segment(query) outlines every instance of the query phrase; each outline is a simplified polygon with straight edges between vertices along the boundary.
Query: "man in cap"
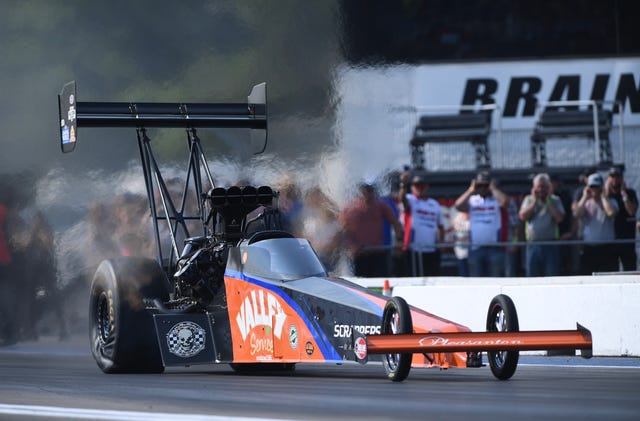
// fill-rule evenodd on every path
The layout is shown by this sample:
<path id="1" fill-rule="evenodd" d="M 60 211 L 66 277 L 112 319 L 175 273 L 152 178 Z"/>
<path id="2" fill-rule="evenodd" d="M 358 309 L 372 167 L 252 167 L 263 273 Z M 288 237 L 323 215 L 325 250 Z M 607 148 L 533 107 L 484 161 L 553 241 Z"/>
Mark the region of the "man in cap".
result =
<path id="1" fill-rule="evenodd" d="M 402 173 L 399 194 L 403 202 L 405 218 L 405 245 L 411 250 L 413 263 L 413 257 L 419 257 L 418 265 L 423 269 L 416 274 L 424 276 L 438 276 L 440 272 L 441 260 L 439 251 L 436 245 L 443 240 L 444 232 L 442 215 L 439 203 L 434 199 L 429 197 L 429 186 L 426 175 L 422 172 L 414 174 L 412 178 L 409 172 Z M 411 192 L 407 193 L 406 189 L 409 179 L 411 183 Z"/>
<path id="2" fill-rule="evenodd" d="M 619 211 L 615 218 L 614 224 L 615 238 L 627 240 L 635 239 L 636 235 L 636 230 L 635 217 L 638 206 L 638 200 L 635 190 L 627 187 L 623 175 L 623 168 L 615 166 L 610 168 L 607 179 L 605 183 L 605 194 L 616 201 Z M 637 257 L 634 243 L 615 244 L 614 250 L 615 258 L 620 260 L 624 271 L 635 271 L 637 268 Z"/>
<path id="3" fill-rule="evenodd" d="M 509 198 L 498 187 L 487 171 L 479 172 L 471 182 L 469 188 L 455 201 L 455 206 L 458 211 L 469 213 L 470 227 L 470 239 L 471 245 L 468 259 L 470 276 L 475 277 L 489 276 L 494 277 L 503 276 L 505 260 L 504 248 L 496 244 L 506 239 L 502 221 L 502 209 L 506 210 L 509 204 Z"/>
<path id="4" fill-rule="evenodd" d="M 580 261 L 582 274 L 589 275 L 595 272 L 617 271 L 617 263 L 611 245 L 602 242 L 615 240 L 614 221 L 619 209 L 615 200 L 604 195 L 604 179 L 599 173 L 589 175 L 581 197 L 574 209 L 574 218 L 582 220 L 582 231 L 584 244 Z"/>

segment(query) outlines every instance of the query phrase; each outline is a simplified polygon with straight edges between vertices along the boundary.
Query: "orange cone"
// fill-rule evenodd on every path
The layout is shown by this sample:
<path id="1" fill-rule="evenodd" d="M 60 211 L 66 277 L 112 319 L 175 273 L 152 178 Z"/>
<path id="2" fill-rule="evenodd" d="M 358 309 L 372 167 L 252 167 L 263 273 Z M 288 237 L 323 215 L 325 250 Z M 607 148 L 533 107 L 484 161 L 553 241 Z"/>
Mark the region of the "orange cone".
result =
<path id="1" fill-rule="evenodd" d="M 389 280 L 385 279 L 383 286 L 383 295 L 387 296 L 391 296 L 391 290 Z"/>

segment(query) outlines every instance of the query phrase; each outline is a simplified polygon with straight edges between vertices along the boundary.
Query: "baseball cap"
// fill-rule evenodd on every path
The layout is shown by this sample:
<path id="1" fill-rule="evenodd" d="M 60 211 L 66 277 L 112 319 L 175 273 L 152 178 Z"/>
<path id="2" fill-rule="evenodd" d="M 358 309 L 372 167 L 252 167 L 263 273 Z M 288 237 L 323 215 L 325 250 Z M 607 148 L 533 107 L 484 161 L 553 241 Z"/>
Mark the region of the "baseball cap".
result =
<path id="1" fill-rule="evenodd" d="M 412 184 L 424 184 L 428 183 L 427 178 L 425 174 L 420 174 L 421 173 L 414 175 L 414 177 L 412 179 Z"/>
<path id="2" fill-rule="evenodd" d="M 603 179 L 601 175 L 597 173 L 593 174 L 592 174 L 588 177 L 587 184 L 590 187 L 601 187 L 603 184 Z"/>
<path id="3" fill-rule="evenodd" d="M 489 173 L 485 171 L 478 173 L 475 179 L 475 183 L 478 184 L 490 184 L 491 179 Z"/>
<path id="4" fill-rule="evenodd" d="M 363 178 L 362 178 L 358 184 L 360 187 L 364 187 L 375 188 L 376 186 L 376 179 L 373 175 L 368 175 Z"/>
<path id="5" fill-rule="evenodd" d="M 609 175 L 613 176 L 622 175 L 622 170 L 618 167 L 611 167 L 609 170 Z"/>

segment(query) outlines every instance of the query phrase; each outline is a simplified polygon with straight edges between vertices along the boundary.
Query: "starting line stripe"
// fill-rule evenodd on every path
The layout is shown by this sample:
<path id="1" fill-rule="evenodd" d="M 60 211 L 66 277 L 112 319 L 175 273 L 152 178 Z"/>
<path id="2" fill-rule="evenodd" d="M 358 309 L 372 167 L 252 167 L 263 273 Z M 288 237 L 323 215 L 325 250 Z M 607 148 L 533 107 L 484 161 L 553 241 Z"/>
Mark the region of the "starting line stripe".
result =
<path id="1" fill-rule="evenodd" d="M 0 404 L 0 414 L 33 416 L 72 419 L 81 419 L 123 421 L 150 421 L 163 420 L 206 421 L 282 421 L 282 419 L 227 416 L 203 415 L 175 413 L 159 413 L 130 411 L 108 410 L 56 407 L 50 406 L 16 405 Z"/>

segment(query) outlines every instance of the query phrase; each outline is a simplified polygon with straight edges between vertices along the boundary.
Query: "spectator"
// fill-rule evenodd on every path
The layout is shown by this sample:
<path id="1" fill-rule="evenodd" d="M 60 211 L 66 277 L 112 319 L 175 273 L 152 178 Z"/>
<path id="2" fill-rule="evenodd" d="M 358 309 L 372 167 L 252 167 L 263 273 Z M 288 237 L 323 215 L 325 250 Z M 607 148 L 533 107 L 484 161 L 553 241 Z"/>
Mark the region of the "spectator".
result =
<path id="1" fill-rule="evenodd" d="M 471 244 L 469 254 L 469 272 L 472 277 L 490 276 L 494 277 L 503 276 L 505 256 L 503 248 L 499 245 L 492 245 L 502 240 L 502 214 L 501 209 L 505 209 L 508 205 L 508 198 L 502 191 L 497 188 L 495 181 L 491 179 L 488 172 L 480 172 L 471 182 L 470 187 L 455 201 L 455 206 L 458 211 L 469 212 L 470 228 L 470 236 Z"/>
<path id="2" fill-rule="evenodd" d="M 582 220 L 575 217 L 577 205 L 580 200 L 587 185 L 588 177 L 592 174 L 598 173 L 595 167 L 588 167 L 578 177 L 578 186 L 573 193 L 571 206 L 572 222 L 571 228 L 572 238 L 578 240 L 583 240 L 583 233 L 584 229 Z M 571 260 L 572 264 L 571 269 L 572 274 L 582 274 L 581 264 L 583 244 L 578 244 L 570 247 L 571 249 Z"/>
<path id="3" fill-rule="evenodd" d="M 614 224 L 615 238 L 624 240 L 635 239 L 636 233 L 635 220 L 635 216 L 638 206 L 638 200 L 635 190 L 627 187 L 623 175 L 623 170 L 618 167 L 613 167 L 609 170 L 609 174 L 605 184 L 605 191 L 609 197 L 615 200 L 618 206 L 619 210 L 615 218 Z M 635 271 L 637 267 L 636 243 L 624 243 L 614 245 L 614 252 L 616 261 L 619 259 L 624 271 Z"/>
<path id="4" fill-rule="evenodd" d="M 31 339 L 32 313 L 38 310 L 33 303 L 35 296 L 32 279 L 28 277 L 28 270 L 32 265 L 28 248 L 30 236 L 30 226 L 22 215 L 28 200 L 11 187 L 6 188 L 1 190 L 3 205 L 2 231 L 4 236 L 3 264 L 0 265 L 0 304 L 4 312 L 0 321 L 0 346 L 12 344 L 24 339 Z"/>
<path id="5" fill-rule="evenodd" d="M 458 262 L 458 276 L 469 277 L 468 261 L 470 232 L 469 216 L 467 212 L 457 212 L 452 221 L 452 227 L 453 225 L 455 243 L 454 248 L 454 253 Z"/>
<path id="6" fill-rule="evenodd" d="M 15 285 L 11 281 L 13 277 L 10 271 L 13 258 L 12 256 L 10 242 L 10 234 L 7 229 L 9 227 L 8 220 L 10 216 L 10 203 L 5 204 L 0 202 L 0 305 L 7 308 L 10 312 L 4 320 L 0 322 L 0 346 L 12 344 L 17 341 L 18 337 L 16 323 L 12 320 L 14 316 L 15 312 L 10 306 L 13 301 L 14 305 L 18 300 L 14 298 L 12 293 L 15 289 Z"/>
<path id="7" fill-rule="evenodd" d="M 343 228 L 343 233 L 345 242 L 353 261 L 355 276 L 372 277 L 385 276 L 388 272 L 386 253 L 383 247 L 383 219 L 388 221 L 394 226 L 397 239 L 402 237 L 403 229 L 391 208 L 378 197 L 374 185 L 369 182 L 364 182 L 359 185 L 360 195 L 340 213 L 339 220 Z"/>
<path id="8" fill-rule="evenodd" d="M 440 272 L 440 253 L 435 244 L 443 240 L 444 234 L 442 215 L 439 203 L 434 199 L 429 197 L 429 186 L 425 174 L 415 174 L 410 180 L 410 173 L 406 172 L 401 176 L 400 195 L 404 206 L 405 220 L 405 243 L 412 254 L 412 262 L 415 255 L 420 259 L 418 265 L 422 267 L 420 275 L 425 276 L 438 276 Z M 406 193 L 407 183 L 411 180 L 411 193 Z"/>
<path id="9" fill-rule="evenodd" d="M 581 220 L 583 225 L 582 235 L 585 242 L 583 246 L 581 258 L 581 273 L 590 275 L 594 272 L 609 271 L 617 271 L 617 263 L 611 245 L 601 243 L 605 241 L 610 241 L 615 239 L 614 224 L 615 217 L 618 212 L 618 206 L 615 200 L 606 196 L 603 192 L 604 181 L 600 174 L 596 173 L 588 177 L 587 184 L 580 199 L 576 205 L 574 212 L 574 217 Z"/>
<path id="10" fill-rule="evenodd" d="M 60 330 L 60 338 L 64 339 L 67 335 L 65 320 L 63 315 L 64 297 L 59 291 L 57 283 L 57 268 L 54 253 L 54 231 L 44 216 L 43 212 L 39 210 L 31 221 L 28 241 L 26 249 L 28 253 L 29 263 L 25 268 L 23 285 L 26 289 L 22 298 L 20 311 L 22 323 L 22 339 L 38 340 L 37 323 L 41 320 L 47 311 L 51 310 L 57 319 L 55 324 Z"/>
<path id="11" fill-rule="evenodd" d="M 307 238 L 310 242 L 324 266 L 327 272 L 332 272 L 337 264 L 338 258 L 338 247 L 341 228 L 338 222 L 337 206 L 333 202 L 319 187 L 314 187 L 306 194 L 302 214 L 302 234 L 303 238 Z"/>
<path id="12" fill-rule="evenodd" d="M 293 234 L 293 235 L 298 236 L 301 228 L 301 216 L 303 208 L 303 204 L 300 198 L 300 191 L 298 186 L 286 175 L 280 182 L 277 187 L 279 192 L 278 201 L 278 205 L 281 217 L 282 229 Z"/>
<path id="13" fill-rule="evenodd" d="M 556 240 L 560 237 L 558 224 L 565 219 L 565 211 L 560 198 L 552 193 L 551 181 L 549 175 L 541 172 L 534 177 L 531 193 L 524 198 L 519 213 L 520 219 L 526 223 L 525 230 L 526 241 L 534 243 L 527 245 L 525 264 L 526 276 L 530 277 L 539 276 L 558 276 L 560 272 L 559 251 L 557 245 L 536 244 L 534 242 Z"/>

